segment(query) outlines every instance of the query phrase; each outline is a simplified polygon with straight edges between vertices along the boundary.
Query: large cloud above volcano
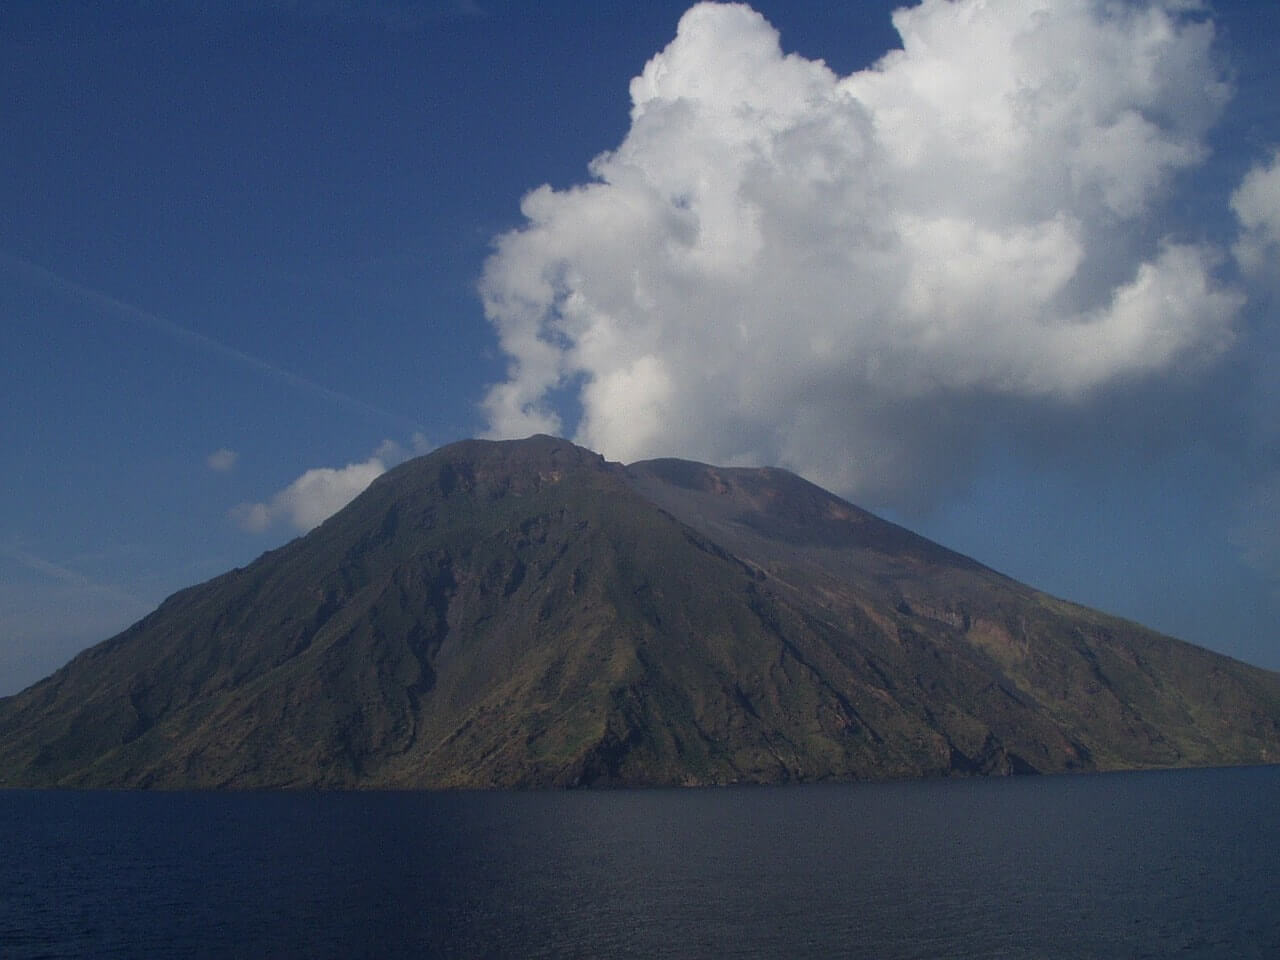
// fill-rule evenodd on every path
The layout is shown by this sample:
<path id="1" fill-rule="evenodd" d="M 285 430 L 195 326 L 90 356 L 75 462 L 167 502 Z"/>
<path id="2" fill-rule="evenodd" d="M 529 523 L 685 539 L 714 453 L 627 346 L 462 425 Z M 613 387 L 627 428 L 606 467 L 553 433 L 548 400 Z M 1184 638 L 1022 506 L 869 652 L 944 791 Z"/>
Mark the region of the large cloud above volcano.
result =
<path id="1" fill-rule="evenodd" d="M 480 284 L 487 314 L 509 359 L 508 378 L 490 389 L 484 404 L 494 436 L 561 431 L 617 460 L 672 454 L 715 461 L 779 463 L 877 503 L 905 502 L 958 480 L 985 433 L 1004 418 L 1091 416 L 1108 392 L 1191 378 L 1230 346 L 1242 296 L 1216 278 L 1224 252 L 1161 225 L 1184 176 L 1207 158 L 1206 135 L 1231 93 L 1212 52 L 1213 27 L 1184 3 L 1123 4 L 1093 0 L 929 0 L 893 15 L 903 45 L 867 69 L 841 78 L 820 62 L 782 53 L 778 33 L 745 5 L 698 4 L 681 18 L 676 37 L 631 83 L 631 126 L 621 145 L 591 162 L 589 182 L 565 191 L 543 186 L 523 198 L 524 225 L 498 238 Z"/>

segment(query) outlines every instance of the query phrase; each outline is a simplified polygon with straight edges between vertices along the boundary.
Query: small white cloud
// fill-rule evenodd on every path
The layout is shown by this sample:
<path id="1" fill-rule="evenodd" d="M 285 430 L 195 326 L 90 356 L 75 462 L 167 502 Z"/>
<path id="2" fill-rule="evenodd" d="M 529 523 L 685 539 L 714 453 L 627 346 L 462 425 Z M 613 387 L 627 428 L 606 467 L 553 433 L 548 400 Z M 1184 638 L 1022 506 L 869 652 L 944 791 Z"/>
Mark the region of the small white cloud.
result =
<path id="1" fill-rule="evenodd" d="M 410 438 L 408 447 L 390 438 L 382 441 L 368 460 L 341 468 L 316 468 L 307 471 L 266 502 L 247 502 L 236 505 L 228 512 L 231 519 L 244 530 L 257 533 L 267 530 L 281 520 L 286 520 L 299 531 L 308 532 L 348 504 L 382 473 L 409 458 L 429 452 L 434 447 L 421 432 L 415 432 Z"/>
<path id="2" fill-rule="evenodd" d="M 208 455 L 206 462 L 210 469 L 219 472 L 228 472 L 234 468 L 239 456 L 237 452 L 227 448 L 221 448 Z"/>
<path id="3" fill-rule="evenodd" d="M 1240 235 L 1233 252 L 1242 269 L 1251 274 L 1275 274 L 1280 271 L 1280 149 L 1276 149 L 1268 163 L 1259 163 L 1245 176 L 1240 186 L 1231 196 L 1231 207 L 1241 225 Z"/>
<path id="4" fill-rule="evenodd" d="M 388 468 L 383 460 L 375 456 L 363 462 L 350 464 L 343 468 L 317 468 L 306 471 L 291 484 L 273 496 L 269 502 L 243 503 L 231 509 L 230 516 L 242 528 L 251 532 L 262 532 L 281 520 L 286 520 L 300 532 L 307 532 L 347 505 Z"/>

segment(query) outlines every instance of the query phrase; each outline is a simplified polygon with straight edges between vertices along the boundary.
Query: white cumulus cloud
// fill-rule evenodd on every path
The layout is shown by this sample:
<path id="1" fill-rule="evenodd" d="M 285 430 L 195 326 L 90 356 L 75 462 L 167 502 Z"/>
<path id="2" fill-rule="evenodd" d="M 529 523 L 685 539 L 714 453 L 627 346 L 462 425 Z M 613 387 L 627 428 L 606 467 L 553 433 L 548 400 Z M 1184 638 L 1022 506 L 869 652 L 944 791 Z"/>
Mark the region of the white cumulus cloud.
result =
<path id="1" fill-rule="evenodd" d="M 301 533 L 310 531 L 351 502 L 389 468 L 411 457 L 427 453 L 434 447 L 422 433 L 413 433 L 407 447 L 392 439 L 385 439 L 366 461 L 349 464 L 341 468 L 324 467 L 309 469 L 267 501 L 241 503 L 231 509 L 230 516 L 241 528 L 251 532 L 262 532 L 285 520 Z"/>
<path id="2" fill-rule="evenodd" d="M 713 461 L 782 463 L 848 492 L 891 502 L 960 469 L 954 453 L 1003 409 L 1030 404 L 1066 410 L 1118 386 L 1194 372 L 1229 348 L 1242 297 L 1214 278 L 1223 252 L 1157 228 L 1179 175 L 1205 161 L 1205 137 L 1231 93 L 1213 53 L 1213 26 L 1183 2 L 1127 4 L 1101 0 L 926 0 L 892 16 L 903 45 L 866 70 L 839 77 L 822 62 L 783 52 L 773 26 L 746 5 L 697 4 L 680 19 L 675 39 L 631 82 L 631 127 L 619 147 L 592 160 L 589 181 L 564 191 L 543 186 L 524 196 L 524 226 L 498 237 L 480 284 L 486 310 L 509 362 L 508 376 L 484 400 L 492 436 L 564 431 L 615 460 L 679 454 Z"/>
<path id="3" fill-rule="evenodd" d="M 308 470 L 286 487 L 274 495 L 269 502 L 243 503 L 232 509 L 231 515 L 244 530 L 261 533 L 281 520 L 287 520 L 299 532 L 308 532 L 347 505 L 388 468 L 376 455 L 363 462 L 349 464 L 342 468 L 323 467 Z"/>

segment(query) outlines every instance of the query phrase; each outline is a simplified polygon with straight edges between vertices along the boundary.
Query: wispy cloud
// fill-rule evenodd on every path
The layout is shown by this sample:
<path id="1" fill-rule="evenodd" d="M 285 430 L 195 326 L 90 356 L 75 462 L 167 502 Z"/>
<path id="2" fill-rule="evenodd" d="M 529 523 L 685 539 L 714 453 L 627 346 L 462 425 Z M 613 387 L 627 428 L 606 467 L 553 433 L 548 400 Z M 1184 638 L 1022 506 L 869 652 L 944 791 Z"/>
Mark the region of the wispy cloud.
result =
<path id="1" fill-rule="evenodd" d="M 269 361 L 243 351 L 163 317 L 76 282 L 23 258 L 0 252 L 0 266 L 11 275 L 53 291 L 72 301 L 99 311 L 120 321 L 147 329 L 173 340 L 226 359 L 296 390 L 349 410 L 361 413 L 415 431 L 422 429 L 416 421 L 316 382 Z"/>
<path id="2" fill-rule="evenodd" d="M 1249 493 L 1237 507 L 1235 519 L 1229 534 L 1231 541 L 1247 564 L 1269 580 L 1276 595 L 1280 597 L 1280 471 L 1255 484 Z"/>
<path id="3" fill-rule="evenodd" d="M 11 569 L 0 575 L 0 622 L 5 627 L 0 643 L 0 697 L 13 694 L 53 672 L 86 646 L 110 637 L 153 610 L 156 606 L 114 586 L 97 582 L 69 568 L 40 558 L 11 545 L 0 545 L 0 566 L 14 563 L 36 575 L 27 579 Z"/>
<path id="4" fill-rule="evenodd" d="M 115 585 L 95 580 L 77 571 L 34 554 L 15 543 L 0 543 L 0 558 L 5 558 L 51 581 L 75 588 L 81 591 L 99 594 L 113 599 L 133 609 L 138 614 L 149 612 L 155 604 L 142 599 Z"/>
<path id="5" fill-rule="evenodd" d="M 217 472 L 228 472 L 234 468 L 238 459 L 238 452 L 224 447 L 213 452 L 205 459 L 209 468 Z"/>
<path id="6" fill-rule="evenodd" d="M 228 0 L 222 5 L 194 2 L 190 0 L 166 0 L 159 7 L 165 10 L 175 8 L 187 15 L 214 16 L 225 13 L 284 15 L 306 20 L 372 24 L 392 32 L 414 32 L 443 21 L 484 17 L 489 13 L 478 0 Z"/>

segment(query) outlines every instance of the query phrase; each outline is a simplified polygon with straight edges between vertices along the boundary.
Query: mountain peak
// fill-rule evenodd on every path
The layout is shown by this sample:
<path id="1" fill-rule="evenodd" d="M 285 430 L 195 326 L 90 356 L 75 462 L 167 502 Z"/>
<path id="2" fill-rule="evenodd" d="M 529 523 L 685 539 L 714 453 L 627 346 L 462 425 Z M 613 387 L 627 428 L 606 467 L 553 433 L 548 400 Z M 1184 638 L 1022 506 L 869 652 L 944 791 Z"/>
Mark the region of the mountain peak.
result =
<path id="1" fill-rule="evenodd" d="M 560 438 L 537 436 L 515 441 L 465 440 L 399 465 L 313 532 L 237 570 L 172 596 L 156 612 L 15 697 L 0 700 L 0 786 L 265 787 L 454 787 L 767 782 L 1274 762 L 1280 753 L 1280 677 L 1039 593 L 842 500 L 784 469 L 718 467 L 667 458 L 622 466 Z"/>

